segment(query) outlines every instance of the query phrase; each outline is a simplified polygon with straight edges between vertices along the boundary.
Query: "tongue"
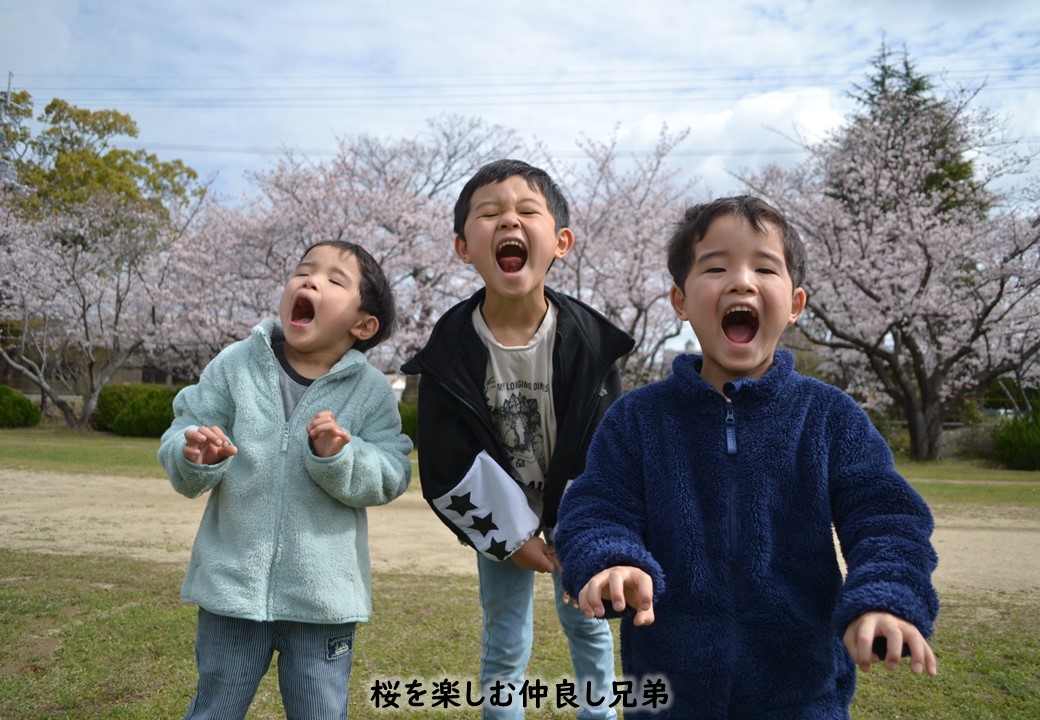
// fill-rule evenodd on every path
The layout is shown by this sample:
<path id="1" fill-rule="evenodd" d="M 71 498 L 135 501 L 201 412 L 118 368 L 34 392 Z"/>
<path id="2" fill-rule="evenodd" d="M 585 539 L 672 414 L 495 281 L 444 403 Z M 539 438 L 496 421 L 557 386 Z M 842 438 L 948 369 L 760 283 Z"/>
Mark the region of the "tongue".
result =
<path id="1" fill-rule="evenodd" d="M 292 312 L 291 321 L 296 324 L 301 325 L 306 324 L 312 321 L 314 316 L 314 308 L 309 302 L 302 300 L 298 300 L 294 306 Z"/>
<path id="2" fill-rule="evenodd" d="M 724 330 L 726 337 L 731 341 L 737 343 L 748 343 L 753 339 L 756 333 L 755 328 L 749 325 L 741 324 L 733 324 L 726 327 Z"/>
<path id="3" fill-rule="evenodd" d="M 512 273 L 520 271 L 524 265 L 524 259 L 517 257 L 502 257 L 498 259 L 498 263 L 502 271 L 508 273 Z"/>

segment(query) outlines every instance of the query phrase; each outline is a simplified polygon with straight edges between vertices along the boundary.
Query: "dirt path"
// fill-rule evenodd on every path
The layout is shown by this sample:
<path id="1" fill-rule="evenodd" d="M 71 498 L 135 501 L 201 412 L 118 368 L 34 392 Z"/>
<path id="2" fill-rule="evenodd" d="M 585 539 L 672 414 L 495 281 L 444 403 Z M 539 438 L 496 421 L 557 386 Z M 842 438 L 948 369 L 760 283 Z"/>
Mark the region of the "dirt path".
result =
<path id="1" fill-rule="evenodd" d="M 0 547 L 46 552 L 119 555 L 146 560 L 186 565 L 205 499 L 189 500 L 175 493 L 166 480 L 114 478 L 102 476 L 29 473 L 0 469 Z M 934 580 L 940 592 L 1027 592 L 1040 590 L 1040 517 L 1027 512 L 996 513 L 988 509 L 957 509 L 957 515 L 945 514 L 939 508 L 934 542 L 941 561 Z M 387 506 L 369 509 L 371 560 L 376 571 L 475 573 L 474 558 L 434 516 L 415 488 Z"/>

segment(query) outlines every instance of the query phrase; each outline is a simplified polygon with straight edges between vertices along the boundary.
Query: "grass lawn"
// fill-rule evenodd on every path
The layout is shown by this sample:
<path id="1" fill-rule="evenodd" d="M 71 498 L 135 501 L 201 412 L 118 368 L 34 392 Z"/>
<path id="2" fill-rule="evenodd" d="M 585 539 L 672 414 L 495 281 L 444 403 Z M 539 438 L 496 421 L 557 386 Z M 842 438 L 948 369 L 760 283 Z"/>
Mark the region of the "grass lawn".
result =
<path id="1" fill-rule="evenodd" d="M 47 720 L 83 718 L 174 718 L 182 716 L 195 683 L 192 649 L 196 613 L 177 599 L 181 568 L 119 559 L 53 556 L 0 550 L 0 564 L 4 569 L 0 589 L 0 645 L 5 649 L 0 665 L 0 717 Z M 932 680 L 878 669 L 861 676 L 852 714 L 855 719 L 930 718 L 973 720 L 1040 717 L 1040 637 L 1036 625 L 1040 598 L 998 595 L 987 597 L 947 596 L 932 641 L 940 659 L 940 675 Z M 374 620 L 358 629 L 352 678 L 351 719 L 398 717 L 398 712 L 373 707 L 371 701 L 373 682 L 420 680 L 428 693 L 437 681 L 475 679 L 479 654 L 479 609 L 472 577 L 383 574 L 374 576 Z M 536 620 L 537 641 L 529 675 L 553 684 L 568 673 L 566 645 L 552 615 L 547 583 L 540 583 Z M 282 718 L 275 670 L 271 669 L 248 717 Z M 401 717 L 477 717 L 475 712 L 428 710 L 408 712 Z M 534 717 L 568 717 L 563 713 L 544 711 Z"/>
<path id="2" fill-rule="evenodd" d="M 88 555 L 73 557 L 0 550 L 0 718 L 38 719 L 121 718 L 177 718 L 183 714 L 196 680 L 192 654 L 196 613 L 177 599 L 183 567 Z M 852 715 L 856 720 L 906 718 L 970 719 L 1040 718 L 1040 597 L 1025 595 L 946 595 L 932 642 L 940 661 L 940 677 L 929 679 L 877 669 L 861 676 Z M 402 707 L 408 703 L 403 687 L 414 679 L 426 690 L 425 707 L 431 707 L 430 692 L 439 680 L 460 680 L 463 701 L 466 681 L 477 677 L 480 613 L 472 577 L 379 573 L 374 575 L 374 619 L 358 630 L 352 677 L 351 719 L 399 717 L 477 717 L 476 711 L 397 711 L 375 708 L 371 702 L 373 682 L 400 681 Z M 0 431 L 0 467 L 50 471 L 163 477 L 154 459 L 158 441 L 45 429 Z M 901 463 L 901 469 L 938 508 L 965 504 L 1030 512 L 1036 509 L 1039 473 L 1015 473 L 958 462 L 933 465 Z M 539 578 L 536 608 L 536 644 L 529 675 L 552 686 L 569 672 L 566 644 L 552 614 L 548 579 Z M 274 668 L 265 679 L 249 718 L 283 718 Z M 529 715 L 538 718 L 574 717 L 561 712 L 545 711 Z"/>

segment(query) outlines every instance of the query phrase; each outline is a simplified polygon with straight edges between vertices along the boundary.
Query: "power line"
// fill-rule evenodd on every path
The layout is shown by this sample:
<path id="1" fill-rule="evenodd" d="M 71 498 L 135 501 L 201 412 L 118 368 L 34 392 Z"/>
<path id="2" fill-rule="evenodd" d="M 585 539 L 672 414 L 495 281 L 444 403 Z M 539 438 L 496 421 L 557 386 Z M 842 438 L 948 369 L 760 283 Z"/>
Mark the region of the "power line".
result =
<path id="1" fill-rule="evenodd" d="M 843 67 L 840 71 L 822 72 L 819 66 L 795 65 L 752 65 L 716 71 L 692 67 L 626 69 L 617 71 L 571 70 L 562 73 L 452 74 L 408 74 L 396 76 L 369 74 L 326 76 L 122 75 L 20 75 L 31 82 L 34 94 L 71 93 L 62 97 L 72 103 L 111 104 L 138 107 L 410 107 L 442 103 L 474 104 L 492 99 L 500 102 L 534 104 L 610 102 L 638 103 L 688 99 L 703 102 L 733 100 L 757 92 L 803 92 L 814 89 L 852 88 L 863 72 L 864 67 Z M 1040 76 L 1040 55 L 975 58 L 951 58 L 958 66 L 933 70 L 917 67 L 921 73 L 941 82 L 967 81 L 992 91 L 1037 89 Z M 38 80 L 57 80 L 60 84 L 41 84 Z M 81 78 L 90 84 L 67 82 Z"/>
<path id="2" fill-rule="evenodd" d="M 564 72 L 499 71 L 455 73 L 403 73 L 397 77 L 414 80 L 441 80 L 448 78 L 468 83 L 481 78 L 507 79 L 511 82 L 516 78 L 533 78 L 554 79 L 560 76 L 619 76 L 674 75 L 704 77 L 714 76 L 727 78 L 785 72 L 813 76 L 829 76 L 846 75 L 850 69 L 857 73 L 870 66 L 871 60 L 829 65 L 842 68 L 840 72 L 820 73 L 828 64 L 812 63 L 727 64 L 722 72 L 695 66 L 627 66 L 621 69 L 585 68 L 569 68 Z M 267 72 L 262 75 L 222 74 L 172 74 L 19 73 L 20 77 L 43 79 L 69 78 L 135 80 L 150 79 L 156 80 L 173 79 L 188 81 L 274 79 L 296 82 L 304 79 L 341 80 L 350 78 L 386 82 L 388 78 L 385 73 L 362 72 L 358 73 L 339 73 L 326 75 L 304 74 L 275 75 Z M 1025 66 L 1034 67 L 1040 66 L 1040 55 L 1007 54 L 984 56 L 966 55 L 934 56 L 925 58 L 911 57 L 919 74 L 934 76 L 949 72 L 987 73 L 1000 70 L 1019 70 Z"/>
<path id="3" fill-rule="evenodd" d="M 18 75 L 18 80 L 53 80 L 56 84 L 37 84 L 30 93 L 46 98 L 45 92 L 85 109 L 179 108 L 206 111 L 226 111 L 242 109 L 394 109 L 479 106 L 484 104 L 533 106 L 609 104 L 616 105 L 708 103 L 721 102 L 770 93 L 805 96 L 821 90 L 852 89 L 866 66 L 838 71 L 807 65 L 728 66 L 724 71 L 705 71 L 688 67 L 627 69 L 620 71 L 572 70 L 562 73 L 474 73 L 463 77 L 456 74 L 411 74 L 393 78 L 372 74 L 319 76 L 125 75 Z M 917 61 L 916 69 L 939 84 L 982 77 L 997 78 L 981 89 L 988 91 L 1040 89 L 1040 55 L 951 58 L 958 66 L 940 71 L 928 71 Z M 123 147 L 215 154 L 278 155 L 287 152 L 286 147 L 120 141 Z M 673 150 L 672 155 L 690 157 L 776 155 L 801 154 L 805 149 L 794 145 L 786 147 L 749 147 Z M 293 152 L 319 156 L 337 154 L 338 150 L 329 148 L 291 148 Z M 559 151 L 554 157 L 581 156 L 580 151 Z M 652 150 L 626 152 L 629 156 L 648 156 Z M 1021 138 L 1030 143 L 1038 138 Z M 76 84 L 78 78 L 90 84 Z"/>
<path id="4" fill-rule="evenodd" d="M 113 143 L 117 146 L 126 149 L 140 149 L 223 154 L 268 155 L 281 155 L 290 152 L 305 156 L 323 157 L 336 155 L 341 151 L 337 148 L 312 148 L 276 146 L 247 146 L 213 145 L 181 143 L 159 143 L 123 140 Z M 761 155 L 798 155 L 806 152 L 804 148 L 792 145 L 788 146 L 748 147 L 676 148 L 668 154 L 672 157 L 754 156 Z M 586 157 L 583 150 L 547 150 L 549 154 L 556 158 L 575 158 Z M 656 151 L 652 149 L 633 149 L 631 150 L 619 150 L 619 154 L 629 157 L 652 157 Z M 1020 138 L 1023 143 L 1040 142 L 1040 136 Z"/>

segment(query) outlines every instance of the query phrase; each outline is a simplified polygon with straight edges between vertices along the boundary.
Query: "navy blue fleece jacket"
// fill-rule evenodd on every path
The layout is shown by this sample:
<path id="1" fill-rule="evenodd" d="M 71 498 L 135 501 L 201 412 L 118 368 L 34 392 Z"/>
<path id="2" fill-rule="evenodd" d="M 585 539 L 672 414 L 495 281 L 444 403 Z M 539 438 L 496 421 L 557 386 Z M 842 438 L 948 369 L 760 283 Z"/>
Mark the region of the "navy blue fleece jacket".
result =
<path id="1" fill-rule="evenodd" d="M 779 350 L 765 376 L 728 383 L 723 396 L 699 376 L 701 357 L 689 354 L 675 359 L 671 377 L 628 393 L 612 405 L 593 439 L 585 470 L 564 495 L 555 539 L 567 589 L 574 597 L 594 574 L 615 564 L 639 566 L 654 578 L 655 624 L 636 629 L 628 613 L 621 619 L 622 664 L 626 678 L 665 678 L 669 687 L 669 704 L 654 718 L 847 718 L 855 683 L 855 667 L 841 640 L 846 624 L 867 611 L 882 610 L 902 616 L 929 636 L 939 605 L 930 578 L 938 560 L 930 542 L 934 519 L 924 501 L 895 470 L 890 451 L 862 410 L 841 390 L 795 373 L 791 354 Z M 848 570 L 844 580 L 831 528 L 835 528 Z M 626 709 L 626 718 L 639 718 L 640 708 Z"/>

